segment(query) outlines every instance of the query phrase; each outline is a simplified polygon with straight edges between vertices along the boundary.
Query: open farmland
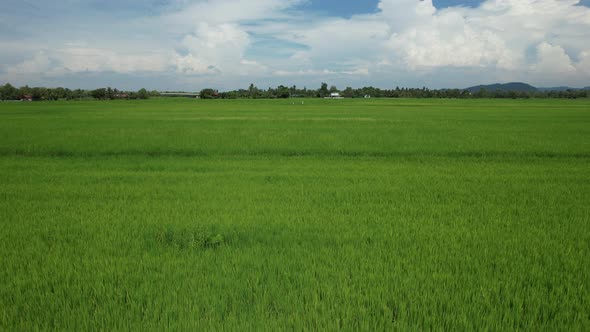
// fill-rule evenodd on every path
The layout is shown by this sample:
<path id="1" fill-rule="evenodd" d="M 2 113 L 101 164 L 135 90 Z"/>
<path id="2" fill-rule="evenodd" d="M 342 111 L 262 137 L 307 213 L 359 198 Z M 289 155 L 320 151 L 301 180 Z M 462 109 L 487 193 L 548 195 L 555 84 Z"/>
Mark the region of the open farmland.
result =
<path id="1" fill-rule="evenodd" d="M 590 330 L 590 100 L 340 100 L 224 101 L 158 99 L 146 101 L 0 103 L 0 330 L 162 330 L 274 330 L 283 329 L 342 330 L 439 329 L 454 330 Z"/>

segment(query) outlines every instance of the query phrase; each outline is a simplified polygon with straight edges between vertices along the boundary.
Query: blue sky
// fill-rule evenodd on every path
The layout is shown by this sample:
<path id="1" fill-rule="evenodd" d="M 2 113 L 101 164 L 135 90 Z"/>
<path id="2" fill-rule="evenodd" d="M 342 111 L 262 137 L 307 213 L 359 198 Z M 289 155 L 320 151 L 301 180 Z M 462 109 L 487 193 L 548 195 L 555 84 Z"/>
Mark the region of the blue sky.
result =
<path id="1" fill-rule="evenodd" d="M 464 87 L 482 83 L 523 81 L 539 86 L 569 85 L 574 86 L 590 86 L 590 0 L 368 0 L 362 1 L 322 0 L 55 0 L 50 2 L 38 0 L 2 0 L 0 4 L 0 83 L 92 88 L 110 86 L 128 89 L 197 90 L 207 87 L 230 89 L 244 87 L 252 83 L 262 87 L 284 84 L 315 87 L 324 81 L 339 87 L 371 85 L 381 87 L 407 86 L 418 87 Z"/>
<path id="2" fill-rule="evenodd" d="M 318 0 L 314 1 L 310 1 L 300 6 L 302 9 L 328 15 L 334 15 L 338 16 L 349 17 L 353 15 L 373 13 L 377 11 L 378 0 L 345 1 L 339 0 Z M 433 0 L 433 4 L 436 8 L 441 9 L 449 7 L 457 6 L 476 7 L 482 4 L 485 0 Z M 590 5 L 590 0 L 582 0 L 580 4 Z"/>
<path id="3" fill-rule="evenodd" d="M 319 1 L 311 1 L 301 5 L 303 9 L 320 13 L 327 15 L 334 15 L 346 17 L 349 17 L 353 15 L 372 13 L 377 11 L 378 0 L 345 1 L 339 0 L 325 0 Z M 482 0 L 436 0 L 432 2 L 436 8 L 443 8 L 451 6 L 466 6 L 475 7 L 482 3 Z"/>

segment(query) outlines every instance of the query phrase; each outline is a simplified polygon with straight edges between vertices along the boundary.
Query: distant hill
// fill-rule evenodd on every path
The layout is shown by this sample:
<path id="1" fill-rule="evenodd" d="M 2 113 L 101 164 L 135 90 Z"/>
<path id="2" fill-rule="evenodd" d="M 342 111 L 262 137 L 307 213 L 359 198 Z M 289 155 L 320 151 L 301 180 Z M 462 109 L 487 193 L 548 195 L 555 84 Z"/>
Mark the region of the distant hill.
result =
<path id="1" fill-rule="evenodd" d="M 489 92 L 500 91 L 506 91 L 529 92 L 543 92 L 554 91 L 558 92 L 572 90 L 572 91 L 581 90 L 590 90 L 590 86 L 582 88 L 573 88 L 568 86 L 548 87 L 540 87 L 538 88 L 525 83 L 519 82 L 511 82 L 513 83 L 499 84 L 499 83 L 487 85 L 479 85 L 471 87 L 465 89 L 472 93 L 476 93 L 483 89 Z"/>
<path id="2" fill-rule="evenodd" d="M 512 83 L 500 84 L 481 85 L 470 87 L 465 89 L 472 93 L 476 93 L 483 89 L 489 92 L 498 91 L 506 91 L 529 92 L 534 92 L 538 91 L 538 89 L 528 84 L 520 82 L 510 82 Z"/>

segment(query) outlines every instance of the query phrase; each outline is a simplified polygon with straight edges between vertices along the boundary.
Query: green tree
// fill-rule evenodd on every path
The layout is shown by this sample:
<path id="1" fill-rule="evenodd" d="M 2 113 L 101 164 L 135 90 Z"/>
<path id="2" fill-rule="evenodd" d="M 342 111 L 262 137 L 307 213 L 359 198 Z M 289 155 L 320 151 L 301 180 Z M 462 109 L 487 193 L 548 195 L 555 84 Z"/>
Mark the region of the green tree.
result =
<path id="1" fill-rule="evenodd" d="M 255 99 L 260 97 L 261 93 L 260 89 L 258 88 L 252 83 L 249 87 L 248 92 L 249 98 Z"/>
<path id="2" fill-rule="evenodd" d="M 27 85 L 24 86 L 19 88 L 18 95 L 17 99 L 22 96 L 27 95 L 32 95 L 32 88 L 31 88 Z"/>
<path id="3" fill-rule="evenodd" d="M 328 84 L 323 82 L 322 81 L 321 86 L 318 92 L 318 97 L 325 97 L 329 95 Z"/>
<path id="4" fill-rule="evenodd" d="M 149 94 L 147 90 L 145 88 L 141 88 L 143 89 L 138 90 L 137 94 L 137 98 L 140 99 L 147 99 L 149 98 Z"/>
<path id="5" fill-rule="evenodd" d="M 288 87 L 281 85 L 277 88 L 276 94 L 277 98 L 289 98 L 290 96 L 290 91 Z"/>
<path id="6" fill-rule="evenodd" d="M 78 99 L 80 100 L 89 96 L 89 92 L 81 89 L 77 89 L 73 91 L 72 90 L 71 98 L 74 99 Z"/>
<path id="7" fill-rule="evenodd" d="M 353 98 L 354 96 L 354 91 L 352 87 L 348 87 L 342 92 L 342 96 L 348 98 Z"/>
<path id="8" fill-rule="evenodd" d="M 3 100 L 14 100 L 18 99 L 18 95 L 19 93 L 18 89 L 13 86 L 9 83 L 6 83 L 4 86 L 0 87 L 0 99 Z"/>
<path id="9" fill-rule="evenodd" d="M 101 100 L 101 99 L 105 99 L 107 95 L 107 90 L 104 88 L 100 88 L 91 91 L 90 94 L 93 98 Z"/>
<path id="10" fill-rule="evenodd" d="M 488 91 L 484 88 L 480 88 L 480 90 L 479 91 L 475 93 L 475 97 L 480 98 L 484 98 L 489 97 L 489 95 Z"/>
<path id="11" fill-rule="evenodd" d="M 203 99 L 216 99 L 219 97 L 219 93 L 215 90 L 210 88 L 207 88 L 202 90 L 201 89 L 200 96 Z"/>
<path id="12" fill-rule="evenodd" d="M 35 87 L 31 89 L 31 94 L 33 98 L 33 100 L 45 100 L 49 99 L 48 90 L 48 89 L 41 87 Z"/>
<path id="13" fill-rule="evenodd" d="M 111 87 L 107 87 L 106 91 L 105 92 L 105 98 L 108 99 L 114 99 L 115 92 Z"/>

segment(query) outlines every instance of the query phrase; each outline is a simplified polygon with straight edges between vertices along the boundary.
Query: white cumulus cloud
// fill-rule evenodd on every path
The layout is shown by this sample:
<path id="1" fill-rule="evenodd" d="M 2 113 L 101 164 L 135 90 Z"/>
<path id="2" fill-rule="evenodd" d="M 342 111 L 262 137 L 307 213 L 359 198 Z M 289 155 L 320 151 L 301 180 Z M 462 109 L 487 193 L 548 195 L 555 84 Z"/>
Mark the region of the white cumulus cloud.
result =
<path id="1" fill-rule="evenodd" d="M 457 6 L 438 10 L 431 0 L 380 0 L 376 12 L 347 18 L 326 16 L 303 11 L 297 7 L 306 0 L 172 0 L 158 7 L 162 11 L 126 21 L 101 22 L 100 26 L 89 25 L 75 32 L 75 39 L 83 42 L 72 45 L 69 35 L 54 35 L 40 28 L 39 39 L 31 35 L 22 41 L 1 36 L 0 45 L 17 45 L 1 53 L 0 79 L 25 81 L 33 77 L 69 75 L 82 72 L 111 72 L 128 75 L 147 72 L 157 75 L 176 75 L 179 82 L 184 79 L 193 85 L 208 85 L 210 81 L 229 88 L 239 87 L 246 81 L 257 81 L 266 84 L 294 81 L 319 85 L 319 79 L 333 78 L 338 85 L 372 84 L 377 86 L 416 85 L 463 87 L 470 83 L 517 80 L 539 85 L 569 84 L 590 86 L 590 8 L 579 5 L 579 0 L 488 0 L 474 8 Z M 276 44 L 272 47 L 260 47 L 261 42 Z M 23 33 L 31 31 L 35 27 L 23 27 Z M 273 49 L 277 54 L 265 54 Z"/>

